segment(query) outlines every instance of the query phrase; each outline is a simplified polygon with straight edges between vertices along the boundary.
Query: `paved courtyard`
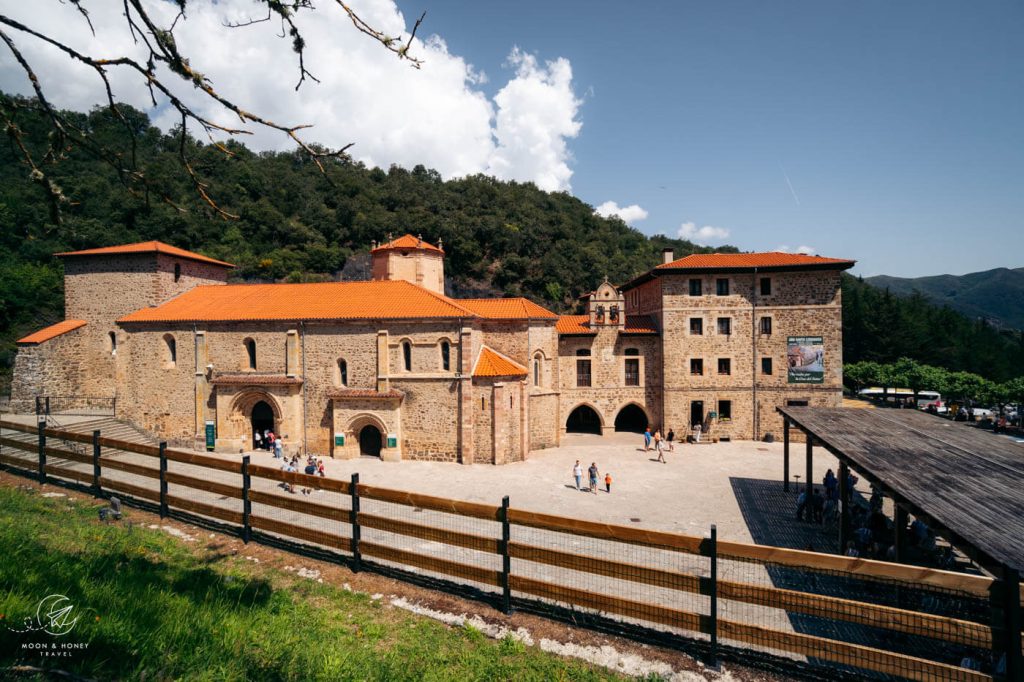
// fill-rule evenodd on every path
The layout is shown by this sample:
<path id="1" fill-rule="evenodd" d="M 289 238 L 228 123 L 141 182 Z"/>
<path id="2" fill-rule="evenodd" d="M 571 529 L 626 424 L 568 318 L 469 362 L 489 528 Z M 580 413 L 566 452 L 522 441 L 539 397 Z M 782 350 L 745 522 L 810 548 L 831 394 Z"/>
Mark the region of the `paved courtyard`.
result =
<path id="1" fill-rule="evenodd" d="M 564 437 L 559 448 L 533 451 L 527 461 L 499 466 L 483 464 L 469 465 L 415 461 L 385 462 L 372 458 L 326 461 L 325 470 L 329 477 L 346 478 L 358 471 L 361 483 L 481 503 L 500 504 L 503 495 L 509 495 L 512 507 L 564 516 L 697 535 L 705 535 L 716 522 L 720 539 L 765 543 L 766 524 L 801 527 L 805 524 L 790 523 L 795 511 L 796 488 L 782 496 L 783 445 L 742 441 L 701 445 L 676 444 L 675 452 L 666 452 L 667 465 L 655 461 L 655 451 L 643 452 L 641 435 L 617 433 L 607 435 L 571 434 Z M 585 471 L 595 461 L 600 471 L 600 489 L 597 496 L 576 491 L 571 469 L 578 458 Z M 838 469 L 837 460 L 823 449 L 815 448 L 814 459 L 815 481 L 820 483 L 828 468 Z M 804 475 L 804 444 L 791 446 L 791 474 Z M 253 463 L 271 465 L 279 461 L 263 451 L 252 453 Z M 613 476 L 612 494 L 604 493 L 603 479 L 607 471 Z M 786 534 L 786 527 L 773 531 Z M 801 550 L 807 543 L 799 540 Z"/>

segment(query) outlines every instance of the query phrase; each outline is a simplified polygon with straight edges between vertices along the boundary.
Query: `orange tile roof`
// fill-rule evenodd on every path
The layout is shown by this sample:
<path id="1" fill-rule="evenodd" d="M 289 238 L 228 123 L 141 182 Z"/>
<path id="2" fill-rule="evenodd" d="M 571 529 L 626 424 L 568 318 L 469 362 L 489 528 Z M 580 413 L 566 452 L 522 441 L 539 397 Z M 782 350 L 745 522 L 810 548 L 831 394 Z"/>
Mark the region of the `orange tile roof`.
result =
<path id="1" fill-rule="evenodd" d="M 452 300 L 405 281 L 386 281 L 340 282 L 296 284 L 252 284 L 199 286 L 159 306 L 139 310 L 121 318 L 118 322 L 181 322 L 204 321 L 296 320 L 448 318 L 475 318 L 475 313 Z"/>
<path id="2" fill-rule="evenodd" d="M 372 253 L 390 249 L 420 249 L 444 253 L 443 249 L 437 246 L 428 243 L 420 238 L 414 237 L 410 233 L 384 244 L 382 244 L 371 250 Z"/>
<path id="3" fill-rule="evenodd" d="M 639 334 L 658 334 L 659 331 L 652 317 L 645 315 L 627 315 L 622 333 Z"/>
<path id="4" fill-rule="evenodd" d="M 589 327 L 589 315 L 560 315 L 556 324 L 556 331 L 560 334 L 566 335 L 581 334 L 596 334 L 596 332 Z"/>
<path id="5" fill-rule="evenodd" d="M 596 330 L 589 327 L 589 315 L 561 315 L 556 324 L 556 331 L 562 335 L 591 335 L 596 334 Z M 645 315 L 627 315 L 621 333 L 632 334 L 658 334 L 659 332 L 652 318 Z"/>
<path id="6" fill-rule="evenodd" d="M 227 267 L 234 268 L 233 264 L 221 261 L 154 240 L 145 242 L 90 249 L 70 252 L 65 252 L 54 254 L 59 257 L 123 254 L 148 253 L 159 253 Z"/>
<path id="7" fill-rule="evenodd" d="M 843 269 L 854 266 L 855 261 L 794 253 L 772 252 L 763 253 L 728 253 L 694 254 L 657 266 L 655 270 L 668 269 L 704 269 L 770 267 L 795 267 L 811 265 L 834 265 Z"/>
<path id="8" fill-rule="evenodd" d="M 18 340 L 16 344 L 38 344 L 67 333 L 84 326 L 88 323 L 82 320 L 65 320 L 35 332 Z"/>
<path id="9" fill-rule="evenodd" d="M 472 377 L 525 377 L 528 373 L 526 368 L 507 357 L 483 345 L 477 361 Z"/>
<path id="10" fill-rule="evenodd" d="M 537 304 L 525 298 L 517 297 L 515 298 L 474 299 L 456 299 L 459 304 L 471 310 L 481 317 L 492 319 L 558 319 L 557 315 Z"/>

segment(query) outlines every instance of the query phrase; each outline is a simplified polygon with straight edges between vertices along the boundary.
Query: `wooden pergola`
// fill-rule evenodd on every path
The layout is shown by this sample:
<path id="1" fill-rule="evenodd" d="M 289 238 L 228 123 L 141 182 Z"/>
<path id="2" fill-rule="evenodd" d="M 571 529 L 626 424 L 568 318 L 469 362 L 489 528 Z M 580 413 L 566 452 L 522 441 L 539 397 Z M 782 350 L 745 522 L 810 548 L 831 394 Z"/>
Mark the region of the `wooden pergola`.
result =
<path id="1" fill-rule="evenodd" d="M 1006 634 L 1007 680 L 1024 679 L 1021 651 L 1020 575 L 1024 567 L 1024 446 L 1013 441 L 913 410 L 855 410 L 838 408 L 782 407 L 776 409 L 784 418 L 784 489 L 789 490 L 790 429 L 793 425 L 806 435 L 806 489 L 809 496 L 813 491 L 813 446 L 819 445 L 838 458 L 841 507 L 840 548 L 845 547 L 850 534 L 848 475 L 850 467 L 893 500 L 895 507 L 895 542 L 897 561 L 905 560 L 908 513 L 918 518 L 994 576 L 1001 588 L 993 597 L 1002 614 Z"/>

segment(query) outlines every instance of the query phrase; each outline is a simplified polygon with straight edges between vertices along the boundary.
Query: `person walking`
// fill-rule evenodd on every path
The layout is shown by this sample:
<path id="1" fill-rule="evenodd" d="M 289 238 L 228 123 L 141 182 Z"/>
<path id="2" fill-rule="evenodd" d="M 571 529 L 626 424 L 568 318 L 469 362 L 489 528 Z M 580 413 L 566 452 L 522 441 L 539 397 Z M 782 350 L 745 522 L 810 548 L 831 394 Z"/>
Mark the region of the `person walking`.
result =
<path id="1" fill-rule="evenodd" d="M 655 447 L 657 454 L 657 460 L 663 463 L 667 463 L 664 457 L 664 445 L 662 439 L 660 438 L 660 434 L 656 434 L 655 443 Z"/>
<path id="2" fill-rule="evenodd" d="M 269 430 L 265 429 L 262 434 L 262 448 L 268 450 L 270 449 L 269 444 Z"/>
<path id="3" fill-rule="evenodd" d="M 651 440 L 652 437 L 649 425 L 645 430 L 643 436 L 644 434 L 644 440 L 645 446 L 644 448 L 645 452 L 650 450 Z"/>
<path id="4" fill-rule="evenodd" d="M 274 445 L 276 437 L 272 430 L 268 432 L 267 441 L 267 447 L 268 451 L 273 451 L 275 446 Z"/>
<path id="5" fill-rule="evenodd" d="M 667 434 L 666 438 L 668 446 L 670 452 L 674 452 L 674 442 L 675 436 L 674 431 L 671 427 Z"/>
<path id="6" fill-rule="evenodd" d="M 606 492 L 610 494 L 610 489 L 612 481 L 612 478 L 610 473 L 606 473 L 605 480 L 604 478 L 606 488 Z"/>
<path id="7" fill-rule="evenodd" d="M 256 450 L 262 449 L 261 437 L 259 432 L 255 430 L 254 435 L 254 446 Z"/>
<path id="8" fill-rule="evenodd" d="M 593 494 L 597 494 L 597 489 L 599 473 L 596 463 L 592 463 L 588 470 L 589 476 L 589 489 Z"/>
<path id="9" fill-rule="evenodd" d="M 576 460 L 575 464 L 573 468 L 573 475 L 575 479 L 576 488 L 578 491 L 581 490 L 581 486 L 582 478 L 583 471 L 579 460 Z"/>
<path id="10" fill-rule="evenodd" d="M 283 458 L 283 438 L 277 437 L 274 442 L 274 458 Z"/>

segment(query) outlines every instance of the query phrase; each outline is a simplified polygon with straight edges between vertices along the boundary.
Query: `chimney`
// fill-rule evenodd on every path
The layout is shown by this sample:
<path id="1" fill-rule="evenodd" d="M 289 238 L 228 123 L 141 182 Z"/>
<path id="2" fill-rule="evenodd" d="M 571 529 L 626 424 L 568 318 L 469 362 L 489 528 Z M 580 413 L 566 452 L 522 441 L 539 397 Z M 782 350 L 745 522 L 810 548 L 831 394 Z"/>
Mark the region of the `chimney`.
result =
<path id="1" fill-rule="evenodd" d="M 672 262 L 675 260 L 674 255 L 674 251 L 672 247 L 667 247 L 662 249 L 663 257 L 663 264 L 667 264 Z"/>

